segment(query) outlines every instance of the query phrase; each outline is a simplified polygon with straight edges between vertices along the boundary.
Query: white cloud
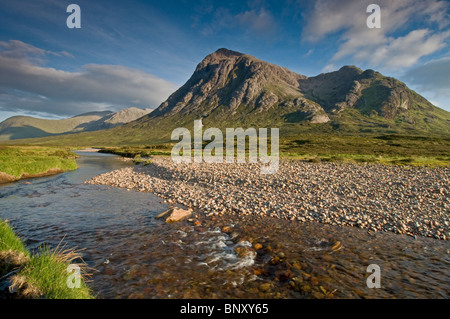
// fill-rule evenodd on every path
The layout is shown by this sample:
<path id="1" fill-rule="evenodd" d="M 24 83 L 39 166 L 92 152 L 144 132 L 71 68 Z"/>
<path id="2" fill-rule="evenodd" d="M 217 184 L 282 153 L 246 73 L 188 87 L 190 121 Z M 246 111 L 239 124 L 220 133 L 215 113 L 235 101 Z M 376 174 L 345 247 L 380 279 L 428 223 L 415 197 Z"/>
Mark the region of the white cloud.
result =
<path id="1" fill-rule="evenodd" d="M 130 106 L 145 107 L 156 107 L 168 97 L 176 88 L 174 84 L 150 74 L 134 69 L 117 65 L 105 65 L 91 64 L 85 65 L 79 72 L 69 72 L 40 65 L 45 56 L 52 53 L 19 41 L 9 41 L 8 43 L 0 42 L 0 108 L 10 111 L 16 109 L 45 112 L 64 115 L 73 115 L 88 111 L 95 111 L 108 108 L 117 109 Z M 66 57 L 70 57 L 70 53 L 60 53 Z"/>
<path id="2" fill-rule="evenodd" d="M 325 66 L 322 70 L 322 72 L 326 73 L 330 72 L 335 71 L 338 69 L 337 66 L 336 66 L 333 64 L 329 64 Z"/>
<path id="3" fill-rule="evenodd" d="M 418 62 L 421 57 L 429 55 L 446 46 L 445 39 L 450 36 L 450 32 L 446 32 L 437 34 L 432 34 L 431 30 L 425 29 L 414 30 L 403 37 L 388 39 L 386 44 L 375 49 L 369 58 L 369 60 L 373 65 L 387 67 L 393 69 L 398 69 L 412 66 Z"/>
<path id="4" fill-rule="evenodd" d="M 366 22 L 369 15 L 366 11 L 367 6 L 374 2 L 370 0 L 364 0 L 360 1 L 346 0 L 337 1 L 331 0 L 317 0 L 311 12 L 304 16 L 307 22 L 302 35 L 304 41 L 315 42 L 322 40 L 327 36 L 334 35 L 339 38 L 340 44 L 330 62 L 336 62 L 345 58 L 353 58 L 356 62 L 369 64 L 371 67 L 397 69 L 412 66 L 422 57 L 436 52 L 446 46 L 446 42 L 450 36 L 450 32 L 443 29 L 449 25 L 448 13 L 450 6 L 447 1 L 429 0 L 422 1 L 412 0 L 398 0 L 394 1 L 384 0 L 375 1 L 381 8 L 381 29 L 368 29 Z M 422 26 L 418 28 L 413 28 L 416 22 L 422 22 Z"/>
<path id="5" fill-rule="evenodd" d="M 305 58 L 312 54 L 314 51 L 314 49 L 309 49 L 306 53 L 301 56 L 304 58 Z"/>

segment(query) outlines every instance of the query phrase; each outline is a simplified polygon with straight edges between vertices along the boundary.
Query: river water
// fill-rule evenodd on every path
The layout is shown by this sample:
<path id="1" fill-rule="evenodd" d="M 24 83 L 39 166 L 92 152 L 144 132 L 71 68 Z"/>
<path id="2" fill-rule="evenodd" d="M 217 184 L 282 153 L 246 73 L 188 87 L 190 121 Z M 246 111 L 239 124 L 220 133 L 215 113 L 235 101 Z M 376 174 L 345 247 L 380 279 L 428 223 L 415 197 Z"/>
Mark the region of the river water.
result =
<path id="1" fill-rule="evenodd" d="M 68 248 L 82 249 L 83 259 L 92 270 L 89 284 L 97 298 L 450 298 L 450 242 L 427 238 L 416 238 L 388 233 L 370 233 L 360 229 L 311 223 L 302 224 L 280 219 L 229 216 L 217 218 L 207 217 L 197 211 L 192 219 L 169 225 L 154 217 L 170 207 L 154 194 L 131 190 L 84 184 L 91 177 L 115 169 L 132 165 L 108 154 L 79 152 L 78 170 L 53 176 L 26 180 L 0 186 L 0 218 L 7 219 L 32 251 L 45 244 L 55 248 L 61 241 Z M 380 288 L 368 288 L 367 281 L 373 282 L 372 273 L 366 268 L 370 265 L 377 265 L 380 270 Z"/>

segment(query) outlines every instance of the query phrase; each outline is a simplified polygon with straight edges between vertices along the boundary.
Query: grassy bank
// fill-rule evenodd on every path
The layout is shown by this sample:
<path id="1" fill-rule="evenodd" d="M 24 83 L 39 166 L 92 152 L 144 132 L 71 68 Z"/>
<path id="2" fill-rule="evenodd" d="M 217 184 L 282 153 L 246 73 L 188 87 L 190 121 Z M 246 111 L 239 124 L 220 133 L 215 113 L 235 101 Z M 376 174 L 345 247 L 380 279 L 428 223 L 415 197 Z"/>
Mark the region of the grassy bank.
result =
<path id="1" fill-rule="evenodd" d="M 0 277 L 10 274 L 5 280 L 10 280 L 11 284 L 11 288 L 15 291 L 15 297 L 22 298 L 70 299 L 89 299 L 93 298 L 92 294 L 87 286 L 83 277 L 85 270 L 85 263 L 77 264 L 73 262 L 81 257 L 72 250 L 65 250 L 61 249 L 51 250 L 45 247 L 41 248 L 37 253 L 31 254 L 26 248 L 22 241 L 17 236 L 7 222 L 0 220 Z M 68 272 L 69 265 L 77 265 L 81 270 L 80 284 L 78 288 L 76 286 L 71 289 L 67 283 L 72 278 L 73 272 Z"/>
<path id="2" fill-rule="evenodd" d="M 285 158 L 313 162 L 341 162 L 364 163 L 378 163 L 390 165 L 435 166 L 450 166 L 450 138 L 415 136 L 391 135 L 369 136 L 350 136 L 328 135 L 312 135 L 281 137 L 279 148 L 281 158 Z M 136 158 L 158 155 L 165 155 L 170 156 L 172 147 L 177 143 L 166 143 L 162 144 L 118 147 L 104 147 L 100 152 L 111 153 L 126 157 Z M 203 148 L 209 143 L 203 142 Z"/>
<path id="3" fill-rule="evenodd" d="M 419 135 L 385 134 L 366 133 L 356 134 L 307 133 L 302 134 L 292 131 L 287 131 L 280 135 L 279 145 L 280 157 L 311 161 L 346 161 L 360 163 L 376 163 L 400 165 L 429 166 L 450 166 L 450 135 L 446 131 L 441 135 Z M 172 148 L 177 142 L 173 141 L 153 142 L 149 140 L 148 144 L 133 144 L 115 143 L 113 138 L 109 139 L 107 143 L 99 139 L 91 140 L 79 135 L 78 144 L 62 138 L 49 144 L 64 150 L 76 147 L 90 147 L 101 148 L 103 153 L 110 153 L 132 158 L 139 156 L 143 158 L 156 155 L 170 156 Z M 27 143 L 43 143 L 44 139 L 28 139 Z M 204 148 L 210 141 L 203 141 Z M 50 148 L 41 146 L 42 150 Z M 35 146 L 25 146 L 30 149 Z M 224 139 L 224 148 L 227 143 Z"/>
<path id="4" fill-rule="evenodd" d="M 78 156 L 67 148 L 55 147 L 25 146 L 4 146 L 0 145 L 0 183 L 13 181 L 25 178 L 49 175 L 76 169 L 77 167 L 75 159 Z"/>

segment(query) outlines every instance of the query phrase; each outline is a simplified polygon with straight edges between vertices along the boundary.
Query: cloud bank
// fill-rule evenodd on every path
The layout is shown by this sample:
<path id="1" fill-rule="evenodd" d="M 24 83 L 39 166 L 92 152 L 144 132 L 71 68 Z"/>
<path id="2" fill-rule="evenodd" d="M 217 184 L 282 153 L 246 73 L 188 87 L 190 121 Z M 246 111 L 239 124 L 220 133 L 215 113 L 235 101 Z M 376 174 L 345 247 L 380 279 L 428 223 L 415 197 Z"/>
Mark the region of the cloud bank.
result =
<path id="1" fill-rule="evenodd" d="M 0 42 L 0 111 L 17 111 L 49 113 L 63 116 L 80 114 L 84 112 L 106 110 L 117 110 L 130 106 L 155 108 L 169 96 L 176 88 L 174 84 L 150 74 L 134 69 L 117 65 L 108 65 L 90 64 L 84 65 L 78 72 L 70 72 L 45 66 L 46 57 L 54 55 L 70 57 L 70 52 L 55 52 L 47 51 L 17 40 L 11 40 L 7 42 Z"/>

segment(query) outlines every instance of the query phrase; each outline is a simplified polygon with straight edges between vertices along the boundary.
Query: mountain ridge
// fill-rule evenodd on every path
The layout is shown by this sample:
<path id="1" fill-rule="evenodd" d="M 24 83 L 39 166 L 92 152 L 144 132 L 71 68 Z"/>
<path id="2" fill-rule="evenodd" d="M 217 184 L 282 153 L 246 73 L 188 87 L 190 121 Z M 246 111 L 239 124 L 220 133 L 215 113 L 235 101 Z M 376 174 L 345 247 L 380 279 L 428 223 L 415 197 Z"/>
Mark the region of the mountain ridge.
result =
<path id="1" fill-rule="evenodd" d="M 450 136 L 450 113 L 435 106 L 397 79 L 385 76 L 371 69 L 363 70 L 355 66 L 344 66 L 338 70 L 309 77 L 293 72 L 286 68 L 263 61 L 250 55 L 222 48 L 208 55 L 198 64 L 190 78 L 153 112 L 121 126 L 102 131 L 64 135 L 64 144 L 79 143 L 79 139 L 86 138 L 100 145 L 121 144 L 146 144 L 171 142 L 171 131 L 179 126 L 192 129 L 194 120 L 202 118 L 204 128 L 215 127 L 222 129 L 229 127 L 257 128 L 266 127 L 279 127 L 281 136 L 298 136 L 304 134 L 343 134 L 350 135 L 373 134 L 429 135 Z M 55 138 L 44 138 L 45 143 L 50 143 Z"/>
<path id="2" fill-rule="evenodd" d="M 194 72 L 187 82 L 175 92 L 152 113 L 138 121 L 142 127 L 148 126 L 145 122 L 171 117 L 174 122 L 184 125 L 188 122 L 180 118 L 184 117 L 190 122 L 195 117 L 202 118 L 207 126 L 214 126 L 214 121 L 219 127 L 222 122 L 227 124 L 252 125 L 262 126 L 270 124 L 285 126 L 291 124 L 296 124 L 310 128 L 315 124 L 321 124 L 325 130 L 346 126 L 349 131 L 378 130 L 388 129 L 392 131 L 396 129 L 406 132 L 443 132 L 450 133 L 450 113 L 436 107 L 421 96 L 407 87 L 403 82 L 370 69 L 364 71 L 356 66 L 344 66 L 338 70 L 309 77 L 293 72 L 288 69 L 261 60 L 249 55 L 222 48 L 204 58 L 197 66 Z M 131 123 L 130 126 L 139 127 L 138 123 Z M 320 130 L 315 126 L 313 131 Z"/>
<path id="3" fill-rule="evenodd" d="M 51 119 L 42 119 L 29 116 L 14 116 L 7 119 L 0 123 L 0 141 L 49 136 L 74 133 L 88 131 L 95 131 L 110 128 L 127 123 L 147 114 L 151 112 L 151 109 L 142 109 L 131 107 L 115 112 L 109 111 L 89 112 L 77 115 L 69 118 L 57 120 Z"/>

